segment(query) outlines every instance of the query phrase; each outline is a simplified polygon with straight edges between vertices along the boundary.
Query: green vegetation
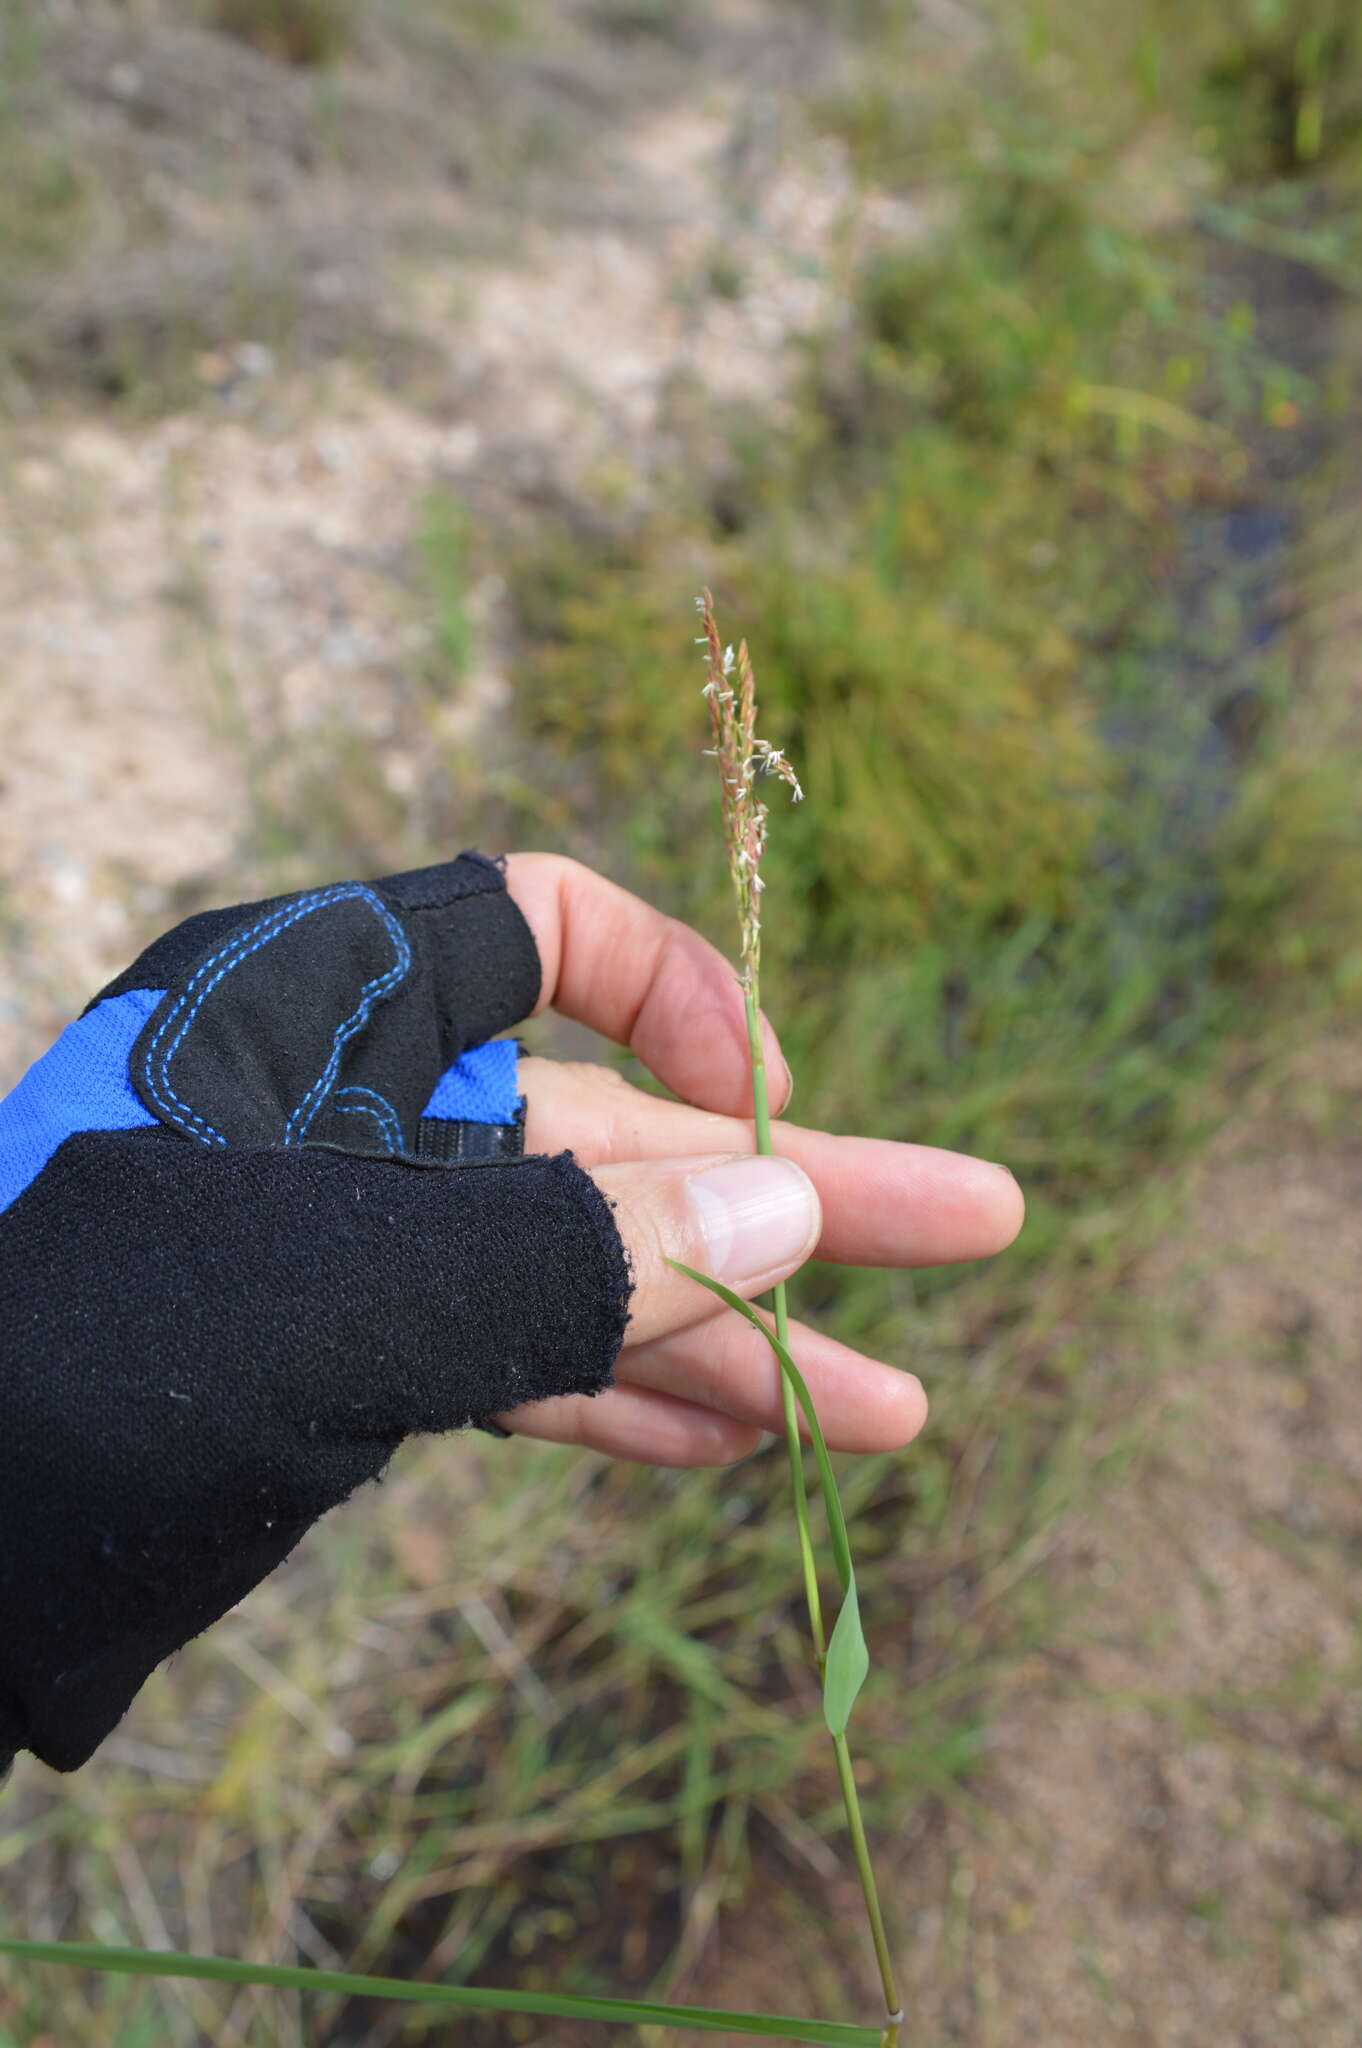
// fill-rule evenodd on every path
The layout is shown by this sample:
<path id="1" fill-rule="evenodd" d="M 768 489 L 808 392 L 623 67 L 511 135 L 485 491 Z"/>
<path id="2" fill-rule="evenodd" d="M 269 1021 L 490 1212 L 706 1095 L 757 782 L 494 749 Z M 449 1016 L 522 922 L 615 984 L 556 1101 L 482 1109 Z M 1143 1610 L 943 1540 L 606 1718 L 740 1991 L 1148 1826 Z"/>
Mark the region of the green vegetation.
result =
<path id="1" fill-rule="evenodd" d="M 852 280 L 851 318 L 810 352 L 796 433 L 734 442 L 733 460 L 636 530 L 601 514 L 591 546 L 532 544 L 517 573 L 525 646 L 518 701 L 531 734 L 593 770 L 591 801 L 612 804 L 607 832 L 642 885 L 714 930 L 716 879 L 699 860 L 710 800 L 692 771 L 696 709 L 675 645 L 684 592 L 703 564 L 756 651 L 773 727 L 812 791 L 773 846 L 773 1002 L 801 1078 L 801 1112 L 1008 1156 L 1037 1198 L 1021 1261 L 1048 1262 L 1071 1229 L 1075 1203 L 1112 1194 L 1178 1141 L 1237 987 L 1304 916 L 1300 895 L 1327 839 L 1337 884 L 1346 865 L 1340 803 L 1320 804 L 1324 772 L 1279 745 L 1282 654 L 1250 645 L 1251 569 L 1220 544 L 1217 615 L 1204 617 L 1180 566 L 1192 527 L 1260 499 L 1264 437 L 1310 432 L 1324 399 L 1260 343 L 1249 296 L 1272 282 L 1179 223 L 1156 240 L 1128 208 L 1130 171 L 1113 138 L 1082 137 L 1037 96 L 1043 65 L 1031 64 L 986 109 L 991 149 L 960 147 L 949 231 L 872 254 Z M 1260 729 L 1247 766 L 1228 728 L 1247 703 Z"/>
<path id="2" fill-rule="evenodd" d="M 350 9 L 339 0 L 213 0 L 209 24 L 271 57 L 295 67 L 314 67 L 326 64 L 344 48 L 350 32 Z"/>
<path id="3" fill-rule="evenodd" d="M 677 2009 L 661 2004 L 508 1992 L 444 1985 L 430 1986 L 403 1979 L 364 1978 L 290 1966 L 259 1965 L 238 1960 L 177 1954 L 166 1956 L 96 1944 L 44 1944 L 0 1939 L 0 1955 L 67 1968 L 80 1966 L 117 1975 L 270 1986 L 304 1991 L 314 1996 L 325 1989 L 339 1989 L 354 1996 L 406 2003 L 424 2003 L 457 2011 L 499 2010 L 517 2014 L 604 2020 L 614 2024 L 655 2025 L 676 2019 Z M 732 2010 L 695 2008 L 684 2014 L 689 2032 L 729 2032 L 815 2044 L 827 2048 L 877 2048 L 879 2029 L 776 2015 L 751 2015 Z"/>
<path id="4" fill-rule="evenodd" d="M 929 122 L 908 72 L 921 43 L 885 22 L 874 83 L 818 110 L 872 181 L 945 190 L 947 225 L 928 237 L 882 238 L 846 276 L 845 312 L 804 354 L 794 426 L 764 433 L 738 418 L 711 433 L 723 454 L 668 477 L 643 516 L 606 495 L 576 530 L 531 534 L 516 558 L 518 716 L 561 822 L 552 835 L 716 934 L 726 931 L 712 794 L 696 767 L 702 709 L 681 637 L 689 591 L 707 577 L 755 653 L 772 735 L 797 763 L 810 797 L 772 840 L 768 1000 L 797 1074 L 800 1118 L 978 1150 L 1018 1169 L 1032 1204 L 1026 1237 L 989 1275 L 807 1274 L 798 1294 L 858 1343 L 927 1371 L 935 1424 L 911 1457 L 858 1463 L 854 1517 L 886 1532 L 862 1597 L 873 1647 L 892 1629 L 908 1709 L 881 1722 L 881 1818 L 962 1791 L 990 1669 L 1017 1654 L 1046 1599 L 1025 1568 L 1050 1523 L 1132 1451 L 1140 1389 L 1171 1339 L 1146 1304 L 1128 1329 L 1120 1282 L 1151 1226 L 1166 1221 L 1182 1168 L 1224 1105 L 1223 1076 L 1257 1057 L 1303 1000 L 1356 982 L 1362 928 L 1362 840 L 1342 765 L 1298 741 L 1287 646 L 1262 624 L 1271 594 L 1244 525 L 1299 517 L 1301 484 L 1347 397 L 1283 344 L 1273 299 L 1294 289 L 1271 251 L 1347 280 L 1357 269 L 1361 58 L 1343 15 L 1307 6 L 1200 16 L 1190 37 L 1152 4 L 1114 27 L 1071 8 L 1032 11 L 1025 34 L 1001 20 L 986 57 L 934 80 Z M 755 1811 L 808 1810 L 808 1765 L 791 1739 L 774 1737 Z M 668 1578 L 657 1613 L 729 1659 L 745 1638 Z M 741 1486 L 779 1524 L 775 1474 L 758 1464 Z M 908 1591 L 967 1551 L 950 1596 Z M 543 839 L 541 798 L 516 819 L 520 840 Z M 721 1513 L 735 1481 L 687 1481 Z M 636 1508 L 654 1541 L 660 1526 L 652 1481 Z"/>
<path id="5" fill-rule="evenodd" d="M 0 0 L 0 185 L 5 197 L 0 209 L 0 330 L 13 313 L 14 276 L 49 262 L 77 228 L 88 198 L 78 171 L 53 120 L 54 102 L 43 75 L 41 36 L 22 0 Z"/>

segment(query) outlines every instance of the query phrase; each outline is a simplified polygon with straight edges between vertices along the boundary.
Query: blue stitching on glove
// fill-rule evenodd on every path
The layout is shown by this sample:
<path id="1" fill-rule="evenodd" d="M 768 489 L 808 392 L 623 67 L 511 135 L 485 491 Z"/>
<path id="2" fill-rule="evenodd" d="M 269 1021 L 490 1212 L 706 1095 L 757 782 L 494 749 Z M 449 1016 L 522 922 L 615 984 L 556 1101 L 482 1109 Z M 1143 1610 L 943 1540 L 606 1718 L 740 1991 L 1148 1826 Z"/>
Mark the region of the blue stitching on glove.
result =
<path id="1" fill-rule="evenodd" d="M 351 1086 L 337 1091 L 332 1099 L 332 1108 L 339 1113 L 366 1114 L 374 1118 L 391 1152 L 397 1153 L 403 1150 L 403 1138 L 399 1120 L 393 1105 L 377 1091 L 358 1086 Z"/>
<path id="2" fill-rule="evenodd" d="M 199 967 L 154 1033 L 141 1065 L 145 1088 L 166 1120 L 205 1142 L 227 1146 L 227 1139 L 176 1094 L 169 1080 L 169 1066 L 208 996 L 225 976 L 268 942 L 311 913 L 338 901 L 361 900 L 377 913 L 393 941 L 397 958 L 385 975 L 365 985 L 357 1008 L 335 1031 L 331 1054 L 321 1075 L 288 1118 L 283 1143 L 299 1142 L 291 1135 L 295 1122 L 306 1108 L 305 1130 L 325 1093 L 334 1082 L 344 1044 L 363 1027 L 376 1003 L 404 979 L 411 966 L 411 952 L 404 930 L 375 893 L 364 884 L 343 883 L 295 897 L 231 939 Z M 174 1039 L 163 1051 L 161 1042 L 189 1005 Z M 199 985 L 215 966 L 218 970 L 201 989 Z"/>
<path id="3" fill-rule="evenodd" d="M 300 1142 L 336 1080 L 344 1047 L 364 1026 L 376 1005 L 404 980 L 411 966 L 411 951 L 403 928 L 371 891 L 362 890 L 363 897 L 377 912 L 389 931 L 398 957 L 385 975 L 366 984 L 355 1011 L 335 1031 L 331 1056 L 322 1073 L 288 1119 L 283 1140 L 285 1146 Z"/>

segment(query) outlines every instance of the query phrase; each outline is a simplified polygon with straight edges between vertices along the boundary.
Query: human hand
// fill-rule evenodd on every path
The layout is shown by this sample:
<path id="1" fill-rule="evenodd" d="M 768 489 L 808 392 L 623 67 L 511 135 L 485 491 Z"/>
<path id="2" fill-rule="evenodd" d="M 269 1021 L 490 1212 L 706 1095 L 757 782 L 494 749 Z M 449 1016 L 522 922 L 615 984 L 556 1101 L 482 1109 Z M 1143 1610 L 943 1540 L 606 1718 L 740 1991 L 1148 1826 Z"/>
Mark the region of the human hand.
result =
<path id="1" fill-rule="evenodd" d="M 731 968 L 697 936 L 574 863 L 541 854 L 512 855 L 506 871 L 472 853 L 427 870 L 206 912 L 161 936 L 94 1001 L 0 1105 L 0 1759 L 24 1745 L 61 1770 L 83 1763 L 155 1665 L 231 1606 L 287 1555 L 313 1521 L 381 1472 L 404 1438 L 503 1416 L 512 1429 L 662 1463 L 716 1463 L 742 1455 L 779 1416 L 778 1382 L 761 1338 L 665 1263 L 677 1255 L 754 1295 L 812 1253 L 856 1263 L 919 1263 L 974 1256 L 1007 1242 L 1020 1222 L 1020 1194 L 1003 1170 L 930 1150 L 779 1127 L 781 1161 L 752 1159 L 744 1014 Z M 925 1412 L 918 1384 L 809 1330 L 794 1337 L 832 1444 L 871 1449 L 907 1441 Z M 653 1100 L 600 1069 L 518 1059 L 502 1033 L 549 1002 L 631 1047 L 682 1100 Z"/>
<path id="2" fill-rule="evenodd" d="M 681 1100 L 668 1101 L 630 1086 L 614 1068 L 528 1057 L 519 1063 L 528 1151 L 571 1150 L 609 1197 L 636 1281 L 614 1386 L 595 1396 L 554 1396 L 500 1413 L 496 1421 L 514 1433 L 589 1446 L 612 1455 L 667 1465 L 716 1465 L 739 1459 L 784 1425 L 779 1366 L 759 1333 L 666 1263 L 668 1256 L 717 1274 L 747 1297 L 788 1276 L 810 1255 L 853 1265 L 913 1267 L 977 1258 L 1009 1244 L 1022 1224 L 1022 1194 L 1007 1168 L 939 1149 L 774 1125 L 775 1162 L 753 1158 L 749 1053 L 742 999 L 731 966 L 704 939 L 583 866 L 548 854 L 518 853 L 507 858 L 507 886 L 534 934 L 544 977 L 536 1013 L 550 1006 L 627 1047 Z M 853 1451 L 889 1450 L 912 1440 L 926 1419 L 926 1398 L 916 1377 L 866 1357 L 804 1324 L 792 1323 L 791 1342 L 831 1448 Z M 790 1081 L 774 1032 L 765 1024 L 765 1055 L 776 1108 L 788 1101 Z M 728 1270 L 714 1257 L 728 1235 Z M 733 1226 L 726 1223 L 724 1197 L 736 1206 Z"/>

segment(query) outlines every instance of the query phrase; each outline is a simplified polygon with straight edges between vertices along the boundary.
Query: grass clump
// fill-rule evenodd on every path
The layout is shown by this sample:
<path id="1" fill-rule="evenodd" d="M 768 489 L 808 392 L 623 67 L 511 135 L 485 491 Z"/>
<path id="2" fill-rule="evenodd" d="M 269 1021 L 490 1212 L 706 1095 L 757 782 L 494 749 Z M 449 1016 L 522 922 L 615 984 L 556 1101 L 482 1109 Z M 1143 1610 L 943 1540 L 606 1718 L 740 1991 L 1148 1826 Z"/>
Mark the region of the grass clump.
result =
<path id="1" fill-rule="evenodd" d="M 787 912 L 773 936 L 771 967 L 802 1078 L 801 1114 L 1003 1155 L 1029 1176 L 1036 1220 L 1019 1259 L 1051 1259 L 1077 1204 L 1112 1193 L 1194 1128 L 1193 1092 L 1236 1008 L 1236 963 L 1272 943 L 1260 908 L 1283 920 L 1302 861 L 1281 833 L 1248 847 L 1255 786 L 1231 736 L 1245 701 L 1255 706 L 1255 762 L 1272 758 L 1284 655 L 1269 630 L 1251 629 L 1253 568 L 1235 556 L 1235 507 L 1252 508 L 1267 485 L 1264 417 L 1322 431 L 1320 395 L 1266 340 L 1252 303 L 1287 280 L 1201 239 L 1183 219 L 1153 231 L 1140 195 L 1202 130 L 1169 139 L 1124 71 L 1064 10 L 1049 10 L 1050 29 L 1017 52 L 1006 31 L 939 116 L 935 178 L 947 181 L 950 225 L 933 237 L 874 246 L 853 274 L 846 310 L 805 353 L 795 429 L 742 436 L 721 475 L 682 481 L 650 525 L 614 526 L 607 506 L 586 545 L 557 541 L 521 565 L 520 717 L 535 740 L 590 768 L 594 839 L 614 839 L 639 883 L 712 929 L 720 908 L 688 852 L 703 822 L 687 789 L 670 632 L 695 564 L 710 564 L 724 606 L 762 650 L 763 694 L 773 729 L 819 794 L 788 821 L 770 863 Z M 1150 6 L 1140 24 L 1166 54 L 1166 23 Z M 1070 109 L 1079 53 L 1087 66 L 1080 114 Z M 649 799 L 637 802 L 639 761 L 648 757 Z"/>
<path id="2" fill-rule="evenodd" d="M 926 30 L 903 8 L 881 9 L 872 64 L 817 98 L 814 111 L 824 127 L 845 141 L 864 176 L 891 184 L 919 179 L 962 143 L 980 159 L 1000 160 L 995 116 L 1001 99 L 1017 111 L 1050 115 L 1047 140 L 1099 139 L 1117 152 L 1145 138 L 1153 122 L 1183 151 L 1182 180 L 1196 158 L 1215 177 L 1260 184 L 1354 157 L 1362 137 L 1362 42 L 1354 13 L 1335 0 L 1149 0 L 1113 15 L 1083 8 L 1068 0 L 1040 0 L 1024 10 L 987 7 L 963 35 L 959 21 Z"/>
<path id="3" fill-rule="evenodd" d="M 213 0 L 211 24 L 215 29 L 291 67 L 314 68 L 325 66 L 345 50 L 352 32 L 349 10 L 342 0 Z"/>
<path id="4" fill-rule="evenodd" d="M 806 1086 L 802 1114 L 978 1149 L 1039 1172 L 1067 1202 L 1130 1170 L 1129 1148 L 1166 1145 L 1187 1093 L 1189 1051 L 1209 1047 L 1221 1008 L 1205 921 L 1192 907 L 1217 856 L 1216 797 L 1169 821 L 1171 793 L 1215 706 L 1183 703 L 1169 660 L 1181 600 L 1170 574 L 1181 507 L 1232 486 L 1234 455 L 1213 420 L 1172 398 L 1181 377 L 1150 316 L 1133 336 L 1127 295 L 1093 255 L 1076 267 L 1072 220 L 1055 221 L 1063 260 L 1005 257 L 1010 229 L 991 200 L 988 213 L 965 212 L 947 248 L 878 256 L 861 278 L 853 323 L 814 352 L 806 373 L 800 441 L 767 447 L 725 497 L 749 508 L 740 531 L 722 535 L 702 504 L 678 546 L 674 512 L 639 539 L 582 552 L 574 588 L 559 556 L 530 566 L 518 704 L 535 739 L 592 764 L 592 792 L 639 883 L 711 929 L 719 906 L 686 852 L 703 822 L 683 778 L 673 656 L 664 644 L 687 560 L 712 549 L 725 601 L 763 652 L 764 695 L 775 733 L 815 779 L 820 799 L 791 817 L 772 855 L 772 878 L 789 910 L 772 936 L 772 969 Z M 1111 418 L 1098 389 L 1168 407 L 1183 433 Z M 997 300 L 1021 277 L 1010 338 L 1001 336 Z M 644 756 L 653 793 L 645 806 L 633 800 Z M 1043 1223 L 1032 1241 L 1037 1259 L 1054 1247 Z M 1130 384 L 1110 382 L 1122 354 Z"/>
<path id="5" fill-rule="evenodd" d="M 22 282 L 63 255 L 81 229 L 89 200 L 75 156 L 67 146 L 54 95 L 45 77 L 42 27 L 20 0 L 0 0 L 0 179 L 5 197 L 0 208 L 0 319 L 13 318 Z"/>

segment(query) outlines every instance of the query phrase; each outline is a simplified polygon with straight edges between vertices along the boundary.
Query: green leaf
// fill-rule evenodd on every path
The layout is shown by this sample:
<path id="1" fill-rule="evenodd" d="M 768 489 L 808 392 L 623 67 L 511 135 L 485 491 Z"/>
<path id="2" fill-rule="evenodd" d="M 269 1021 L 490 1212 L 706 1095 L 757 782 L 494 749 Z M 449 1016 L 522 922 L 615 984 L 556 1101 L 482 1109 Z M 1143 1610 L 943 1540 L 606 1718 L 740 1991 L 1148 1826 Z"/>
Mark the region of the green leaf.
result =
<path id="1" fill-rule="evenodd" d="M 884 2030 L 879 2027 L 654 2003 L 412 1982 L 301 1967 L 240 1962 L 233 1959 L 75 1943 L 0 1939 L 0 1954 L 20 1960 L 84 1968 L 111 1973 L 250 1984 L 444 2005 L 464 2010 L 496 2010 L 639 2025 L 663 2024 L 711 2032 L 729 2031 L 812 2044 L 817 2048 L 877 2048 Z"/>
<path id="2" fill-rule="evenodd" d="M 824 1682 L 824 1712 L 828 1728 L 834 1737 L 845 1734 L 852 1707 L 868 1673 L 869 1656 L 862 1629 L 854 1579 L 845 1596 L 828 1644 Z"/>
<path id="3" fill-rule="evenodd" d="M 850 1710 L 868 1671 L 869 1660 L 861 1626 L 849 1538 L 826 1442 L 808 1388 L 789 1351 L 752 1306 L 722 1282 L 670 1257 L 666 1262 L 710 1291 L 759 1329 L 774 1351 L 808 1422 L 828 1518 L 830 1542 L 844 1599 L 829 1643 L 824 1682 L 824 1716 L 834 1737 L 844 1734 Z"/>

